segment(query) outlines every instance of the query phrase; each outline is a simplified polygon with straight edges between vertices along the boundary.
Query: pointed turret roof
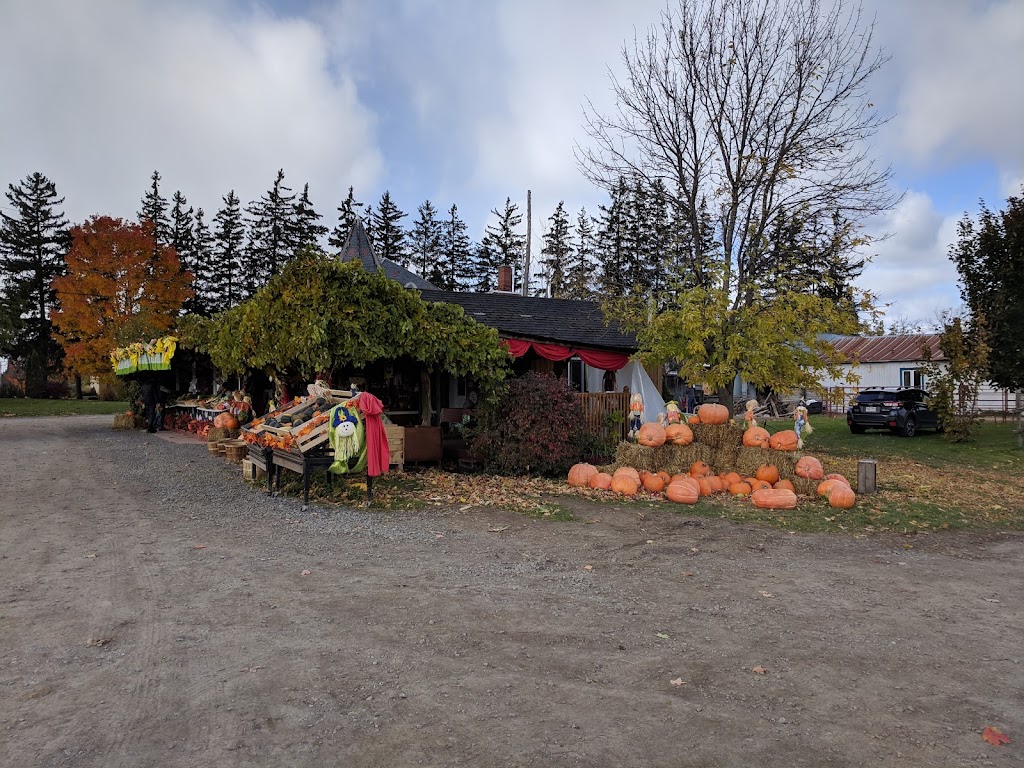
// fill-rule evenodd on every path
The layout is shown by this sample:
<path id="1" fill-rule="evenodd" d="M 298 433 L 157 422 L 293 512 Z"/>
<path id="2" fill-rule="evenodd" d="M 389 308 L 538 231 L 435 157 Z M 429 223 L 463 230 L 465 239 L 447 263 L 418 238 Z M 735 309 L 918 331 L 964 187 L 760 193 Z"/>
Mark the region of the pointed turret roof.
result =
<path id="1" fill-rule="evenodd" d="M 361 219 L 357 219 L 351 229 L 344 245 L 338 255 L 339 260 L 343 262 L 354 260 L 360 261 L 366 271 L 380 273 L 391 279 L 395 280 L 406 287 L 411 287 L 423 290 L 436 290 L 435 286 L 423 278 L 398 264 L 386 258 L 380 257 L 375 253 Z"/>

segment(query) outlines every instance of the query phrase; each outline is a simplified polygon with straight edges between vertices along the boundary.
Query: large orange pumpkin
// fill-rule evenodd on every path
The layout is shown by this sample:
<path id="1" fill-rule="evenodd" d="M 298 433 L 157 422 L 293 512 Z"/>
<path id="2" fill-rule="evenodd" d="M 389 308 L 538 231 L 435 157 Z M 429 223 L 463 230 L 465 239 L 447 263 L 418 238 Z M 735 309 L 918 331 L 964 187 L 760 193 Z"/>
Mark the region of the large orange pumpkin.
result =
<path id="1" fill-rule="evenodd" d="M 221 426 L 226 429 L 234 430 L 239 428 L 239 421 L 235 416 L 229 413 L 224 413 L 221 422 Z"/>
<path id="2" fill-rule="evenodd" d="M 837 483 L 828 496 L 828 501 L 830 506 L 835 508 L 848 509 L 853 507 L 856 501 L 856 495 L 850 487 Z"/>
<path id="3" fill-rule="evenodd" d="M 687 473 L 678 473 L 671 476 L 670 482 L 674 482 L 679 480 L 688 479 L 693 479 L 693 477 Z"/>
<path id="4" fill-rule="evenodd" d="M 759 427 L 751 427 L 744 432 L 743 437 L 743 445 L 747 447 L 752 447 L 765 448 L 769 447 L 770 434 L 766 429 Z"/>
<path id="5" fill-rule="evenodd" d="M 795 492 L 795 487 L 791 480 L 785 479 L 781 479 L 773 485 L 773 488 L 780 490 L 787 490 Z"/>
<path id="6" fill-rule="evenodd" d="M 677 503 L 692 504 L 697 502 L 700 494 L 699 489 L 695 487 L 695 484 L 682 480 L 671 482 L 666 490 L 666 496 L 669 500 Z"/>
<path id="7" fill-rule="evenodd" d="M 672 424 L 665 428 L 666 438 L 667 442 L 676 445 L 684 446 L 692 443 L 694 439 L 693 431 L 685 424 Z"/>
<path id="8" fill-rule="evenodd" d="M 798 436 L 794 430 L 785 430 L 772 435 L 769 440 L 769 445 L 771 449 L 782 451 L 796 451 L 798 446 Z"/>
<path id="9" fill-rule="evenodd" d="M 707 403 L 700 406 L 697 412 L 701 424 L 718 425 L 726 424 L 729 419 L 729 411 L 725 406 L 720 404 Z"/>
<path id="10" fill-rule="evenodd" d="M 795 471 L 798 476 L 804 478 L 811 480 L 820 480 L 824 478 L 824 470 L 820 461 L 814 457 L 808 456 L 804 456 L 799 459 L 796 464 Z"/>
<path id="11" fill-rule="evenodd" d="M 644 478 L 643 483 L 644 488 L 648 491 L 657 493 L 663 491 L 665 487 L 665 482 L 658 474 L 650 474 Z"/>
<path id="12" fill-rule="evenodd" d="M 766 482 L 770 485 L 775 483 L 781 478 L 777 466 L 773 464 L 774 465 L 761 465 L 756 471 L 755 475 L 757 479 Z"/>
<path id="13" fill-rule="evenodd" d="M 633 480 L 634 484 L 638 486 L 641 485 L 642 481 L 638 471 L 631 467 L 620 467 L 619 469 L 615 470 L 612 477 L 625 476 Z"/>
<path id="14" fill-rule="evenodd" d="M 756 490 L 751 494 L 751 498 L 755 506 L 759 508 L 774 509 L 792 509 L 796 507 L 797 501 L 796 493 L 786 490 L 768 489 Z"/>
<path id="15" fill-rule="evenodd" d="M 666 440 L 666 431 L 658 422 L 649 422 L 642 425 L 638 432 L 637 439 L 639 444 L 650 447 L 657 447 L 663 445 Z"/>
<path id="16" fill-rule="evenodd" d="M 846 477 L 840 474 L 836 473 L 831 473 L 827 475 L 826 474 L 825 479 L 830 480 L 834 480 L 840 483 L 844 484 L 848 487 L 852 487 L 850 483 Z"/>
<path id="17" fill-rule="evenodd" d="M 636 494 L 639 487 L 639 483 L 635 482 L 631 477 L 624 474 L 613 476 L 610 487 L 613 492 L 624 495 L 632 496 Z"/>
<path id="18" fill-rule="evenodd" d="M 610 488 L 613 479 L 612 476 L 606 473 L 598 473 L 592 477 L 589 482 L 589 487 L 599 489 L 606 490 Z"/>
<path id="19" fill-rule="evenodd" d="M 751 495 L 752 489 L 749 484 L 742 482 L 738 482 L 729 486 L 729 493 L 734 496 L 747 495 Z"/>
<path id="20" fill-rule="evenodd" d="M 819 496 L 828 497 L 832 489 L 843 484 L 835 480 L 825 479 L 817 487 L 817 492 Z"/>
<path id="21" fill-rule="evenodd" d="M 591 464 L 587 463 L 578 463 L 571 468 L 568 475 L 568 482 L 570 486 L 577 487 L 586 487 L 592 477 L 598 473 L 597 468 Z"/>
<path id="22" fill-rule="evenodd" d="M 696 477 L 706 477 L 712 473 L 711 467 L 705 462 L 701 461 L 697 461 L 692 464 L 690 468 L 690 475 Z"/>

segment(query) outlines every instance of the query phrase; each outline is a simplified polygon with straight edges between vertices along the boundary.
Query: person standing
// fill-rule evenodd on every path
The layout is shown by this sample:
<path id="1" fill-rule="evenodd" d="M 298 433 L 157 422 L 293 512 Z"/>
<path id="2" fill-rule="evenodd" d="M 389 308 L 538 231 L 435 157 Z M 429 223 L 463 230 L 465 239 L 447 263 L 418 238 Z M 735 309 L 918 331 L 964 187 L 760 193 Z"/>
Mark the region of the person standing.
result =
<path id="1" fill-rule="evenodd" d="M 158 390 L 156 382 L 151 378 L 144 380 L 141 389 L 141 397 L 144 408 L 144 412 L 147 428 L 147 432 L 154 433 L 157 431 L 157 414 Z"/>

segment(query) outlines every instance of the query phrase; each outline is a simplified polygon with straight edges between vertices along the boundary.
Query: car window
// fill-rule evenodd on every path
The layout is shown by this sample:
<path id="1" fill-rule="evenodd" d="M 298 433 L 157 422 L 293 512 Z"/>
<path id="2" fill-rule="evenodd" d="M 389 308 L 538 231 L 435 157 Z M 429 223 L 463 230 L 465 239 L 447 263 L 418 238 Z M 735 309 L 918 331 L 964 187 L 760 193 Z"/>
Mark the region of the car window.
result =
<path id="1" fill-rule="evenodd" d="M 857 402 L 862 403 L 877 403 L 892 399 L 894 397 L 893 393 L 872 391 L 868 391 L 857 394 Z"/>

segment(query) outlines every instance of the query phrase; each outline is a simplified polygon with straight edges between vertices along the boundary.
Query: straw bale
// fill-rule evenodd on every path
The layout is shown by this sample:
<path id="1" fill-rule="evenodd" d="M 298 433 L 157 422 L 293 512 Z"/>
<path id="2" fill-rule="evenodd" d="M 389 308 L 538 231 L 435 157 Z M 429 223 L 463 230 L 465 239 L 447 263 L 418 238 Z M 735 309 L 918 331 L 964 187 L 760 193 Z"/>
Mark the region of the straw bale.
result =
<path id="1" fill-rule="evenodd" d="M 135 428 L 135 418 L 131 413 L 125 414 L 123 413 L 114 415 L 113 427 L 112 428 L 116 430 L 131 430 Z"/>
<path id="2" fill-rule="evenodd" d="M 817 490 L 818 484 L 822 481 L 811 480 L 795 476 L 791 478 L 794 485 L 795 490 L 798 495 L 804 495 L 814 497 L 817 495 Z"/>
<path id="3" fill-rule="evenodd" d="M 780 479 L 796 480 L 795 465 L 796 459 L 795 454 L 768 449 L 749 447 L 742 447 L 739 451 L 735 469 L 743 475 L 753 475 L 760 466 L 766 464 L 778 467 Z"/>
<path id="4" fill-rule="evenodd" d="M 702 444 L 714 449 L 725 447 L 737 448 L 742 446 L 743 429 L 733 424 L 716 425 L 696 424 L 691 427 L 694 434 L 694 442 Z"/>
<path id="5" fill-rule="evenodd" d="M 621 442 L 616 452 L 615 462 L 610 467 L 611 471 L 624 466 L 629 466 L 638 470 L 657 471 L 665 471 L 671 474 L 688 471 L 690 466 L 697 461 L 711 462 L 712 452 L 707 446 L 695 443 L 685 446 L 666 444 L 656 448 L 644 446 L 630 442 Z"/>
<path id="6" fill-rule="evenodd" d="M 216 427 L 212 427 L 209 431 L 208 436 L 208 442 L 217 442 L 222 440 L 233 439 L 238 437 L 240 433 L 240 429 L 232 429 Z"/>

